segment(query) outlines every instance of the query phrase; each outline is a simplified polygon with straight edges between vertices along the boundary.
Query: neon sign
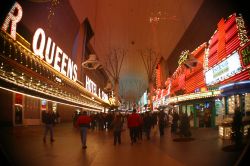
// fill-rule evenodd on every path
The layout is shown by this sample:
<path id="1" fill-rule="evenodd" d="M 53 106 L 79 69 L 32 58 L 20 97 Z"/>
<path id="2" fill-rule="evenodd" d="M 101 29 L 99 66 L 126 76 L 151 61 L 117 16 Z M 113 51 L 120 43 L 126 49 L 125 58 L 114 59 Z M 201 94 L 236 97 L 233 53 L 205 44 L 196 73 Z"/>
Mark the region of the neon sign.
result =
<path id="1" fill-rule="evenodd" d="M 54 43 L 50 37 L 47 38 L 46 48 L 45 49 L 45 44 L 46 38 L 44 30 L 40 28 L 38 28 L 35 33 L 33 37 L 33 42 L 32 44 L 33 52 L 42 59 L 46 58 L 45 59 L 45 61 L 54 67 L 54 69 L 55 69 L 60 72 L 64 75 L 75 81 L 77 80 L 77 65 L 65 54 L 61 48 Z M 51 48 L 51 44 L 52 42 L 52 46 Z M 55 47 L 56 45 L 56 49 Z"/>
<path id="2" fill-rule="evenodd" d="M 97 95 L 97 87 L 95 83 L 87 76 L 86 77 L 86 89 L 96 95 Z"/>
<path id="3" fill-rule="evenodd" d="M 7 32 L 9 25 L 10 27 L 10 35 L 15 41 L 16 39 L 16 31 L 17 23 L 21 20 L 23 13 L 22 8 L 19 3 L 15 2 L 7 16 L 1 28 L 3 31 Z"/>
<path id="4" fill-rule="evenodd" d="M 43 61 L 44 58 L 46 62 L 54 67 L 54 69 L 60 72 L 74 81 L 78 80 L 77 79 L 77 65 L 63 52 L 61 48 L 54 43 L 50 37 L 47 38 L 47 42 L 46 43 L 46 38 L 44 30 L 40 28 L 38 28 L 35 33 L 33 37 L 33 41 L 32 46 L 34 54 L 40 57 Z M 7 33 L 8 28 L 10 27 L 10 35 L 15 41 L 16 39 L 16 31 L 17 23 L 21 20 L 23 13 L 22 7 L 19 3 L 15 2 L 8 14 L 1 28 L 1 29 Z"/>
<path id="5" fill-rule="evenodd" d="M 102 98 L 104 101 L 108 101 L 108 95 L 104 92 L 102 90 Z"/>
<path id="6" fill-rule="evenodd" d="M 180 57 L 179 61 L 178 59 L 178 64 L 180 65 L 185 62 L 188 58 L 189 52 L 189 50 L 184 50 L 186 51 L 182 51 Z"/>
<path id="7" fill-rule="evenodd" d="M 239 50 L 239 54 L 240 53 L 243 66 L 246 67 L 250 65 L 250 42 L 248 42 L 244 47 Z"/>

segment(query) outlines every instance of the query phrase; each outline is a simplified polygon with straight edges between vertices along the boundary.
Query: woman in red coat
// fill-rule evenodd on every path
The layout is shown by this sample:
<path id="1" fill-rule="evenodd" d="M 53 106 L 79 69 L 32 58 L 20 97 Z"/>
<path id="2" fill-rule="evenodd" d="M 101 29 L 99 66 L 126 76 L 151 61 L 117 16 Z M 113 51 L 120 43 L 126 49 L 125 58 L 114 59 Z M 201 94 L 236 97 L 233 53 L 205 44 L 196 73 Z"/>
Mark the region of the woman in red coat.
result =
<path id="1" fill-rule="evenodd" d="M 86 144 L 87 138 L 87 130 L 90 126 L 91 119 L 90 116 L 88 116 L 86 111 L 84 111 L 78 118 L 76 123 L 77 127 L 81 128 L 80 129 L 81 140 L 82 144 L 82 148 L 86 149 L 87 148 Z"/>
<path id="2" fill-rule="evenodd" d="M 139 132 L 138 134 L 139 127 L 142 122 L 142 120 L 140 116 L 138 115 L 140 114 L 137 114 L 135 109 L 134 109 L 132 114 L 128 117 L 127 122 L 128 127 L 130 130 L 130 132 L 131 144 L 136 143 L 138 136 Z"/>

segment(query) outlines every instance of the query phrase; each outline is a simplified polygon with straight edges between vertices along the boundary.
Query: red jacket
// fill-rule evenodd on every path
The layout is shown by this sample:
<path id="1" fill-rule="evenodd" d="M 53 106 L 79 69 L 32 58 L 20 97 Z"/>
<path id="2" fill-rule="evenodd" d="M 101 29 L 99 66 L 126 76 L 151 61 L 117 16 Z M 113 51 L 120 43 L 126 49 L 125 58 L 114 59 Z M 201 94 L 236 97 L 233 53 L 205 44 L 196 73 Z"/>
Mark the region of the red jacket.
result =
<path id="1" fill-rule="evenodd" d="M 138 127 L 142 122 L 142 120 L 139 114 L 133 113 L 128 117 L 127 122 L 129 124 L 127 124 L 129 128 L 132 127 Z"/>
<path id="2" fill-rule="evenodd" d="M 91 118 L 89 116 L 85 115 L 80 115 L 77 120 L 76 124 L 78 125 L 76 126 L 85 127 L 89 127 L 90 121 L 91 123 Z"/>

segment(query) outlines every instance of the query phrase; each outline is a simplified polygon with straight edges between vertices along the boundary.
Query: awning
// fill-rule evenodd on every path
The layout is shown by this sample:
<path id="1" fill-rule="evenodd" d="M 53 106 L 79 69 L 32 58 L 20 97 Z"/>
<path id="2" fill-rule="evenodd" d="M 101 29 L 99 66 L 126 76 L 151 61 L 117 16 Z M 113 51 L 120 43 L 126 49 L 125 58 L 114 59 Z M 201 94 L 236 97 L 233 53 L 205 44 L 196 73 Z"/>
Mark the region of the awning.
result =
<path id="1" fill-rule="evenodd" d="M 250 80 L 244 80 L 246 81 L 234 82 L 236 83 L 231 83 L 224 85 L 220 86 L 219 89 L 220 91 L 221 89 L 221 95 L 223 96 L 227 96 L 237 94 L 250 93 Z"/>

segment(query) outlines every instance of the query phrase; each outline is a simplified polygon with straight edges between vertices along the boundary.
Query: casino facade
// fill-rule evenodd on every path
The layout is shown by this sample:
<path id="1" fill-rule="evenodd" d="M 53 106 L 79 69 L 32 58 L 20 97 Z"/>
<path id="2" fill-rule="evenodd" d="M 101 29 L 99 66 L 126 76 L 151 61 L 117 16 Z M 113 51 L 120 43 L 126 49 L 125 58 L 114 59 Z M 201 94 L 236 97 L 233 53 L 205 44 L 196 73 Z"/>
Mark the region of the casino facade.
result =
<path id="1" fill-rule="evenodd" d="M 0 99 L 1 103 L 0 120 L 1 125 L 11 125 L 15 126 L 22 125 L 37 125 L 41 124 L 41 111 L 51 109 L 60 115 L 62 121 L 66 122 L 71 120 L 75 111 L 104 112 L 108 110 L 110 105 L 108 93 L 104 92 L 104 87 L 108 79 L 107 75 L 103 69 L 95 71 L 85 71 L 82 67 L 82 63 L 93 50 L 88 42 L 93 35 L 91 27 L 87 20 L 80 26 L 77 35 L 69 33 L 64 33 L 67 29 L 63 30 L 64 32 L 59 32 L 50 27 L 46 27 L 44 22 L 39 21 L 38 14 L 33 13 L 32 20 L 27 19 L 28 15 L 37 9 L 29 10 L 29 2 L 24 5 L 20 2 L 11 1 L 4 6 L 3 14 L 1 12 L 0 49 Z M 70 8 L 65 8 L 62 14 L 65 18 L 74 17 Z M 78 46 L 75 41 L 73 46 L 68 43 L 78 39 L 85 39 Z M 38 7 L 37 13 L 41 10 Z"/>

